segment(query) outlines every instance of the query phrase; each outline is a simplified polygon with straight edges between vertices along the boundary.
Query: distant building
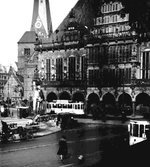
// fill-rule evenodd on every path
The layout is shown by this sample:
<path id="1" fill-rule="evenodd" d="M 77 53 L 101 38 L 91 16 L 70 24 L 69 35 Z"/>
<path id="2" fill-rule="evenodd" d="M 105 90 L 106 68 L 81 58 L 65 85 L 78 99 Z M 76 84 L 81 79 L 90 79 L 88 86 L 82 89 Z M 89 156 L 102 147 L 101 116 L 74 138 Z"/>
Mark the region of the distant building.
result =
<path id="1" fill-rule="evenodd" d="M 4 99 L 5 101 L 9 99 L 10 100 L 12 101 L 10 102 L 19 102 L 17 101 L 22 100 L 23 96 L 23 80 L 22 76 L 18 75 L 13 68 L 13 67 L 10 66 L 9 73 L 8 71 L 9 77 L 5 85 L 4 86 L 3 92 L 4 96 Z"/>
<path id="2" fill-rule="evenodd" d="M 0 100 L 1 102 L 4 98 L 4 91 L 3 93 L 4 86 L 6 83 L 8 79 L 9 75 L 7 71 L 5 66 L 1 65 L 0 66 Z"/>

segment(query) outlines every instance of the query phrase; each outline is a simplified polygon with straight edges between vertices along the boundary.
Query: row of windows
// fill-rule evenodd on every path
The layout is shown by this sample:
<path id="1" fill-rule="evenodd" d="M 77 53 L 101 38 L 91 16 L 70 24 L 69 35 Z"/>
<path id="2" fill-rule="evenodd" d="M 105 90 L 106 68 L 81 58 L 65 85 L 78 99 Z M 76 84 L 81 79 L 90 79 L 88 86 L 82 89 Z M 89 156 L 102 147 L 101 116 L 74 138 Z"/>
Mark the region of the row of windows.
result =
<path id="1" fill-rule="evenodd" d="M 130 60 L 132 54 L 133 46 L 132 44 L 129 44 L 125 45 L 114 45 L 107 47 L 103 48 L 98 46 L 92 47 L 87 49 L 88 58 L 88 62 L 91 63 L 97 64 L 102 63 L 108 63 L 108 64 L 112 63 L 128 61 Z"/>
<path id="2" fill-rule="evenodd" d="M 121 69 L 104 69 L 100 74 L 99 70 L 89 70 L 89 84 L 90 86 L 94 85 L 109 86 L 115 85 L 113 86 L 120 86 L 118 85 L 122 86 L 123 84 L 130 83 L 131 79 L 131 68 L 125 68 Z"/>
<path id="3" fill-rule="evenodd" d="M 0 75 L 0 79 L 5 80 L 7 79 L 7 76 L 5 75 Z"/>
<path id="4" fill-rule="evenodd" d="M 114 15 L 110 15 L 102 17 L 97 17 L 95 20 L 95 25 L 99 25 L 108 24 L 117 23 L 129 21 L 129 14 L 119 15 L 121 14 L 116 14 Z M 125 17 L 122 17 L 123 16 Z"/>
<path id="5" fill-rule="evenodd" d="M 130 83 L 131 79 L 131 68 L 125 68 L 121 69 L 105 69 L 100 73 L 101 72 L 97 69 L 91 70 L 93 69 L 89 70 L 88 78 L 88 82 L 90 86 L 97 85 L 98 85 L 102 84 L 103 86 L 118 85 L 122 86 L 122 84 Z M 71 79 L 76 80 L 75 78 L 71 78 L 69 79 L 73 80 Z"/>
<path id="6" fill-rule="evenodd" d="M 103 51 L 101 47 L 97 46 L 96 47 L 92 47 L 87 49 L 88 58 L 88 62 L 91 63 L 99 63 L 100 61 L 100 53 L 102 56 L 102 51 Z"/>
<path id="7" fill-rule="evenodd" d="M 83 105 L 81 104 L 48 104 L 47 107 L 50 108 L 61 108 L 59 109 L 63 108 L 74 109 L 72 108 L 79 109 L 83 109 Z"/>
<path id="8" fill-rule="evenodd" d="M 119 69 L 115 68 L 117 69 L 104 69 L 102 73 L 102 81 L 104 85 L 110 85 L 108 86 L 112 85 L 116 86 L 118 85 L 123 86 L 123 84 L 130 83 L 131 81 L 131 68 L 117 68 Z"/>
<path id="9" fill-rule="evenodd" d="M 56 64 L 51 65 L 53 64 L 50 63 L 54 60 L 52 59 L 47 59 L 46 62 L 46 76 L 48 81 L 53 81 L 58 80 L 56 81 L 63 80 L 68 80 L 66 79 L 73 80 L 78 80 L 83 79 L 84 73 L 85 73 L 84 69 L 85 64 L 84 57 L 69 57 L 69 59 L 68 60 L 61 58 L 56 59 Z M 54 71 L 54 67 L 55 65 L 55 69 Z"/>
<path id="10" fill-rule="evenodd" d="M 111 45 L 108 49 L 108 63 L 120 62 L 125 61 L 129 61 L 132 53 L 132 44 L 127 44 L 129 45 L 123 45 L 115 46 L 117 45 L 112 46 Z"/>
<path id="11" fill-rule="evenodd" d="M 117 2 L 112 3 L 112 2 L 108 4 L 105 3 L 101 8 L 101 12 L 104 13 L 112 12 L 121 10 L 123 7 L 121 3 Z"/>
<path id="12" fill-rule="evenodd" d="M 89 70 L 89 85 L 92 85 L 90 86 L 94 85 L 98 85 L 99 83 L 99 70 Z"/>
<path id="13" fill-rule="evenodd" d="M 69 32 L 66 32 L 62 39 L 62 40 L 66 42 L 75 41 L 79 40 L 80 36 L 80 32 L 78 31 L 73 31 Z"/>
<path id="14" fill-rule="evenodd" d="M 120 36 L 122 34 L 123 36 L 124 32 L 128 32 L 130 30 L 130 26 L 127 24 L 123 24 L 125 25 L 112 25 L 108 26 L 95 29 L 93 32 L 94 35 L 100 34 L 101 35 L 108 33 L 113 35 L 114 34 L 118 34 L 118 36 L 120 32 L 121 33 Z"/>
<path id="15" fill-rule="evenodd" d="M 2 82 L 0 82 L 0 86 L 3 86 L 7 83 Z"/>

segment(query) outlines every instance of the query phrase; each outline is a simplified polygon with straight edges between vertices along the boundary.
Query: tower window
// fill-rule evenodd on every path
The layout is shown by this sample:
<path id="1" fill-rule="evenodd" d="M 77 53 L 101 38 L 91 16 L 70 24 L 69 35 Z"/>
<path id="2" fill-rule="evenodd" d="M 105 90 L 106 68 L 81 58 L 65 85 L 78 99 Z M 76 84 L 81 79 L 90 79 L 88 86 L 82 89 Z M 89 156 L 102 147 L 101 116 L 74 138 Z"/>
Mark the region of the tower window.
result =
<path id="1" fill-rule="evenodd" d="M 30 48 L 24 48 L 24 55 L 30 55 Z"/>

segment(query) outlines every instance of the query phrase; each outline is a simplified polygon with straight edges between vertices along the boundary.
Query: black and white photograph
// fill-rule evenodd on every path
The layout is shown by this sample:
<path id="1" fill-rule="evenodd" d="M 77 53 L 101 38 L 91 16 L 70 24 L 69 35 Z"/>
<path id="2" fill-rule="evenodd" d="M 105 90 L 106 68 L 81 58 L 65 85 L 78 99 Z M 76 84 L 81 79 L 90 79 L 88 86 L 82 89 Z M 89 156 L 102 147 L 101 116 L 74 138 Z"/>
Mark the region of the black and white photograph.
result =
<path id="1" fill-rule="evenodd" d="M 109 167 L 148 166 L 149 162 L 150 134 L 150 0 L 15 0 L 1 1 L 0 10 L 0 18 L 1 22 L 0 31 L 0 130 L 0 167 Z"/>

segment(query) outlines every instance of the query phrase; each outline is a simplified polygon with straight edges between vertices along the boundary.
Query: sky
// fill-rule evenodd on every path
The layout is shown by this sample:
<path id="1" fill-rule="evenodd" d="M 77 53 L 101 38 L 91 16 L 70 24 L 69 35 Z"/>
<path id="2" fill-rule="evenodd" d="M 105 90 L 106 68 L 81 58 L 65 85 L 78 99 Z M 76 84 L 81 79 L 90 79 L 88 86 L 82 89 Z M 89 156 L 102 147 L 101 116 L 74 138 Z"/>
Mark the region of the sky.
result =
<path id="1" fill-rule="evenodd" d="M 34 0 L 3 0 L 5 1 L 1 1 L 0 10 L 0 22 L 1 20 L 0 27 L 0 63 L 8 68 L 9 68 L 10 65 L 16 68 L 15 62 L 19 61 L 18 60 L 17 58 L 18 54 L 18 45 L 17 43 L 25 32 L 30 30 L 32 19 L 33 10 L 33 6 Z M 74 6 L 77 2 L 79 0 L 49 0 L 50 4 L 51 15 L 53 28 L 53 32 L 57 28 L 69 12 Z"/>

